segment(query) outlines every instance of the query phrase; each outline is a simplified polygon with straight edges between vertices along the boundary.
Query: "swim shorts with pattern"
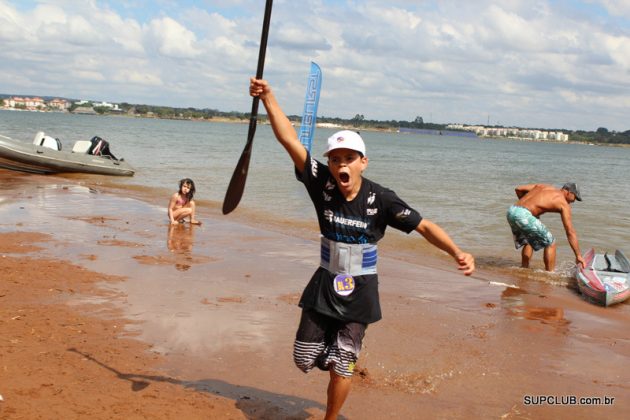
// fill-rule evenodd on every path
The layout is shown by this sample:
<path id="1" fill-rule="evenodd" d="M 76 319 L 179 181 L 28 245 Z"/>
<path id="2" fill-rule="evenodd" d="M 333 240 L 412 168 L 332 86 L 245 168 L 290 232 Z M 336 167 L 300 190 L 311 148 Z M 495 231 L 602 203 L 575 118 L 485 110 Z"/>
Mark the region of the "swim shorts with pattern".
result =
<path id="1" fill-rule="evenodd" d="M 296 336 L 293 355 L 295 364 L 306 373 L 315 367 L 325 370 L 333 370 L 338 376 L 347 377 L 352 377 L 360 353 L 367 324 L 352 322 L 343 322 L 318 313 L 312 310 L 303 310 L 301 319 Z"/>
<path id="2" fill-rule="evenodd" d="M 516 249 L 528 244 L 536 251 L 551 245 L 555 240 L 553 236 L 549 231 L 546 226 L 527 209 L 523 207 L 512 205 L 507 212 L 507 219 L 512 231 Z"/>

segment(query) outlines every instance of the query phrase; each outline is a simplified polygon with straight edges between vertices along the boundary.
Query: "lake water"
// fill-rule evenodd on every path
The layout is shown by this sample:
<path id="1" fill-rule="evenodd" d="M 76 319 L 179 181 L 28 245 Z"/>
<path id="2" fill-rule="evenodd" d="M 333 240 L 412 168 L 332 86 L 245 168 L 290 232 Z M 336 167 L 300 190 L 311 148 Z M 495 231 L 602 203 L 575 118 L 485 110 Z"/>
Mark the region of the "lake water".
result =
<path id="1" fill-rule="evenodd" d="M 505 218 L 506 209 L 515 201 L 514 187 L 520 184 L 547 183 L 559 186 L 568 181 L 580 184 L 584 201 L 573 204 L 573 216 L 582 249 L 594 248 L 612 250 L 618 248 L 630 253 L 630 187 L 629 178 L 630 148 L 421 135 L 366 131 L 362 133 L 370 160 L 365 176 L 392 189 L 425 217 L 441 225 L 463 249 L 474 253 L 480 265 L 513 271 L 520 261 L 520 253 L 514 250 L 511 234 Z M 236 124 L 29 112 L 0 111 L 0 134 L 29 142 L 38 130 L 59 138 L 67 149 L 77 140 L 87 140 L 96 134 L 108 140 L 114 154 L 125 159 L 137 169 L 136 176 L 129 178 L 107 177 L 107 183 L 167 202 L 170 194 L 177 189 L 178 180 L 184 177 L 193 178 L 197 187 L 196 198 L 202 208 L 220 209 L 229 181 L 246 141 L 248 124 Z M 278 145 L 269 126 L 262 125 L 257 128 L 249 175 L 243 198 L 234 214 L 246 212 L 260 224 L 286 225 L 286 231 L 303 226 L 315 227 L 315 214 L 302 186 L 295 180 L 291 163 L 283 148 Z M 558 269 L 568 273 L 574 261 L 558 214 L 546 214 L 541 218 L 558 240 Z M 391 234 L 389 241 L 398 244 L 402 253 L 419 249 L 430 252 L 428 247 L 414 235 Z M 327 137 L 336 130 L 317 128 L 312 153 L 321 160 Z M 540 263 L 542 256 L 537 253 L 535 262 Z"/>

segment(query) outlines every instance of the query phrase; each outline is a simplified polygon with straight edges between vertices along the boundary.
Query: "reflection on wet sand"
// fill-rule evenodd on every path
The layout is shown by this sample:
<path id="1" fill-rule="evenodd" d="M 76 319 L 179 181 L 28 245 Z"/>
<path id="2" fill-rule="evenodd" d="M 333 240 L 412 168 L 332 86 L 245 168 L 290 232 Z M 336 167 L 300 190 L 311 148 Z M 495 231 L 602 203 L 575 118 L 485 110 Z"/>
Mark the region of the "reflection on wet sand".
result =
<path id="1" fill-rule="evenodd" d="M 507 287 L 501 294 L 501 298 L 502 306 L 506 309 L 508 314 L 517 318 L 538 321 L 544 324 L 553 325 L 558 332 L 564 333 L 568 332 L 568 326 L 571 322 L 565 318 L 563 307 L 546 307 L 529 304 L 526 298 L 530 293 L 520 288 Z"/>
<path id="2" fill-rule="evenodd" d="M 192 252 L 194 240 L 193 226 L 191 225 L 179 224 L 177 225 L 169 225 L 167 240 L 167 246 L 170 251 L 175 254 L 176 260 L 175 266 L 178 271 L 186 271 L 191 268 Z"/>

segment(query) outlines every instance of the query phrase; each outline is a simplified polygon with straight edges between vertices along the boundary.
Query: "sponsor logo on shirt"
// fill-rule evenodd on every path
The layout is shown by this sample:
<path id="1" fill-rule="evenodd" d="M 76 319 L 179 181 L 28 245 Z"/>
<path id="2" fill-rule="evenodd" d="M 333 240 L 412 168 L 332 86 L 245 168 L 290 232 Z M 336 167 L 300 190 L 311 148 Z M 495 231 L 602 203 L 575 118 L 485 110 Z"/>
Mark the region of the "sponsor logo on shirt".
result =
<path id="1" fill-rule="evenodd" d="M 318 167 L 317 162 L 315 159 L 311 158 L 311 172 L 313 176 L 313 177 L 317 178 L 318 171 Z"/>
<path id="2" fill-rule="evenodd" d="M 367 211 L 367 215 L 370 216 L 376 215 L 378 213 L 378 209 L 376 208 L 368 208 Z"/>
<path id="3" fill-rule="evenodd" d="M 332 223 L 334 215 L 332 211 L 327 209 L 327 210 L 324 211 L 324 216 L 326 220 L 330 223 Z"/>
<path id="4" fill-rule="evenodd" d="M 404 220 L 405 219 L 411 214 L 411 210 L 409 209 L 405 209 L 396 214 L 396 218 L 400 220 Z"/>
<path id="5" fill-rule="evenodd" d="M 327 202 L 331 201 L 332 200 L 332 196 L 328 194 L 324 191 L 322 193 L 324 201 Z"/>
<path id="6" fill-rule="evenodd" d="M 372 205 L 374 203 L 375 199 L 375 193 L 371 192 L 368 197 L 367 202 L 368 205 Z"/>
<path id="7" fill-rule="evenodd" d="M 327 190 L 331 190 L 335 188 L 335 184 L 331 181 L 333 180 L 329 178 L 326 183 L 325 188 Z"/>
<path id="8" fill-rule="evenodd" d="M 341 216 L 334 215 L 334 213 L 330 210 L 324 210 L 324 217 L 329 223 L 333 223 L 345 226 L 354 227 L 362 229 L 367 229 L 368 223 L 362 220 L 351 219 Z"/>

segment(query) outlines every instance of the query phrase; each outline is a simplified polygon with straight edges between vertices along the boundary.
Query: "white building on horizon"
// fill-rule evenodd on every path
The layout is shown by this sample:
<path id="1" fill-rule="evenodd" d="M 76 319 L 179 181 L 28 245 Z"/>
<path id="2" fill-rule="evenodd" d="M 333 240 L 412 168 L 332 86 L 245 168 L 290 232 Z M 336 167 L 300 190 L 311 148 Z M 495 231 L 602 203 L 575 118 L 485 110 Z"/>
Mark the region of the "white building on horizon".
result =
<path id="1" fill-rule="evenodd" d="M 562 132 L 551 131 L 514 128 L 475 126 L 471 126 L 460 124 L 449 124 L 447 128 L 463 130 L 475 132 L 476 135 L 480 137 L 495 137 L 518 138 L 523 138 L 541 141 L 554 141 L 567 142 L 569 139 L 569 135 Z"/>

